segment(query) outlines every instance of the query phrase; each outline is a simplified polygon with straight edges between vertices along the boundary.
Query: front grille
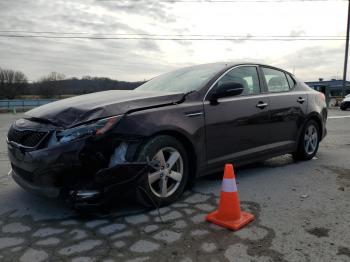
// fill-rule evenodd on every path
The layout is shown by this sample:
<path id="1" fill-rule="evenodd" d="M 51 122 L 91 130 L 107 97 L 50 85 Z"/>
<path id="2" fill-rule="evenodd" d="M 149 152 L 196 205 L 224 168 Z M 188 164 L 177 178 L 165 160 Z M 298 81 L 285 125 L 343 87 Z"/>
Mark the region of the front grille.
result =
<path id="1" fill-rule="evenodd" d="M 20 130 L 16 129 L 13 127 L 11 127 L 8 134 L 8 140 L 27 147 L 33 147 L 37 146 L 40 141 L 49 133 L 47 132 L 29 130 Z"/>

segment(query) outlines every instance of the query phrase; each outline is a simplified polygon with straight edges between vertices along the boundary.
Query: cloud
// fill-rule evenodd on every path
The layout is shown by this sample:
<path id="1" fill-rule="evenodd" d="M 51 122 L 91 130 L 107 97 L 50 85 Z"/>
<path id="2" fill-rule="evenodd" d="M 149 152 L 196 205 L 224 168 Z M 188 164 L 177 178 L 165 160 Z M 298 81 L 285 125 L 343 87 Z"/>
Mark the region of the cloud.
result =
<path id="1" fill-rule="evenodd" d="M 331 3 L 325 2 L 317 3 L 318 12 L 313 12 L 315 3 L 303 3 L 302 8 L 300 3 L 289 2 L 285 4 L 277 3 L 200 3 L 165 3 L 154 0 L 108 0 L 104 1 L 94 0 L 38 0 L 34 1 L 24 0 L 0 0 L 0 30 L 13 30 L 41 32 L 49 36 L 87 36 L 122 37 L 126 34 L 130 37 L 151 37 L 157 35 L 183 36 L 198 35 L 232 35 L 247 36 L 229 41 L 206 41 L 178 40 L 163 41 L 140 39 L 132 40 L 128 39 L 100 40 L 78 39 L 0 38 L 0 66 L 22 71 L 33 81 L 53 71 L 62 72 L 68 77 L 73 76 L 94 75 L 111 77 L 123 80 L 143 80 L 181 66 L 210 62 L 233 60 L 245 58 L 250 61 L 257 60 L 291 70 L 295 68 L 296 74 L 304 78 L 316 78 L 320 76 L 339 75 L 342 69 L 343 57 L 343 48 L 339 43 L 327 41 L 319 42 L 299 41 L 282 42 L 274 41 L 251 41 L 251 35 L 283 35 L 297 37 L 309 34 L 320 35 L 344 35 L 345 27 L 338 27 L 346 18 L 346 3 Z M 331 12 L 334 16 L 330 20 L 322 19 Z M 297 11 L 299 19 L 294 19 Z M 14 34 L 27 34 L 22 31 Z"/>
<path id="2" fill-rule="evenodd" d="M 157 1 L 149 0 L 148 1 L 138 0 L 131 1 L 125 0 L 96 0 L 94 3 L 103 7 L 109 11 L 113 11 L 124 12 L 128 14 L 133 14 L 147 16 L 154 18 L 154 19 L 162 22 L 171 23 L 176 22 L 176 17 L 170 11 L 172 7 L 168 4 L 162 3 Z"/>
<path id="3" fill-rule="evenodd" d="M 344 50 L 342 45 L 328 47 L 319 45 L 313 45 L 315 46 L 306 47 L 284 56 L 285 57 L 280 58 L 276 65 L 291 70 L 295 70 L 296 76 L 306 81 L 316 80 L 320 77 L 327 79 L 335 75 L 340 75 L 343 69 Z"/>
<path id="4" fill-rule="evenodd" d="M 21 70 L 27 74 L 31 80 L 35 80 L 52 71 L 61 72 L 68 76 L 96 75 L 107 76 L 124 80 L 139 80 L 141 75 L 147 78 L 171 68 L 164 60 L 150 56 L 152 52 L 161 53 L 161 49 L 156 41 L 148 40 L 100 40 L 78 39 L 52 39 L 30 38 L 0 38 L 1 66 Z M 130 25 L 119 18 L 120 11 L 150 15 L 169 21 L 160 6 L 153 5 L 147 6 L 143 3 L 134 7 L 118 2 L 108 7 L 100 7 L 100 3 L 90 6 L 96 1 L 74 1 L 70 0 L 64 1 L 26 1 L 22 0 L 14 1 L 0 1 L 0 16 L 7 22 L 1 26 L 1 30 L 22 30 L 46 32 L 55 32 L 60 34 L 47 33 L 43 35 L 56 36 L 85 36 L 80 33 L 87 33 L 93 36 L 105 36 L 115 37 L 119 34 L 148 34 L 147 31 Z M 123 5 L 122 10 L 113 11 L 116 6 Z M 112 12 L 106 12 L 106 8 Z"/>
<path id="5" fill-rule="evenodd" d="M 235 39 L 231 40 L 230 41 L 236 44 L 241 44 L 245 42 L 253 37 L 252 35 L 248 33 L 245 37 Z"/>
<path id="6" fill-rule="evenodd" d="M 293 37 L 297 37 L 305 35 L 305 31 L 303 30 L 292 30 L 289 35 L 289 36 Z"/>
<path id="7" fill-rule="evenodd" d="M 138 44 L 139 48 L 140 46 L 142 50 L 143 49 L 154 52 L 159 52 L 161 51 L 159 46 L 155 41 L 151 40 L 140 40 Z"/>

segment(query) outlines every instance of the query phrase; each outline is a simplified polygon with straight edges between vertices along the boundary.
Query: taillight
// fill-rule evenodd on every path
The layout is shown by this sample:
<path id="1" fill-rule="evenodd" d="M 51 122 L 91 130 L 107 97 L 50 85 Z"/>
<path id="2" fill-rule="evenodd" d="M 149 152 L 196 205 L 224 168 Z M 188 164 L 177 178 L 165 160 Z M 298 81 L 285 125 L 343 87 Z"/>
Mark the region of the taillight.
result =
<path id="1" fill-rule="evenodd" d="M 325 102 L 326 101 L 325 96 L 322 92 L 319 92 L 319 96 L 322 101 Z"/>

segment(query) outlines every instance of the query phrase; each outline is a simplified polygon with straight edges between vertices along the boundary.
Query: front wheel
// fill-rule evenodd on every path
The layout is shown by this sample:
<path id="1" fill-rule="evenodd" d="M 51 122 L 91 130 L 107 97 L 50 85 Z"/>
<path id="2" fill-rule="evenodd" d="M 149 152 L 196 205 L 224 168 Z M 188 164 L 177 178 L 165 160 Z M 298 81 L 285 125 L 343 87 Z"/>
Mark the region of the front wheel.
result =
<path id="1" fill-rule="evenodd" d="M 293 157 L 298 160 L 309 160 L 313 158 L 316 154 L 319 146 L 320 136 L 320 132 L 318 124 L 313 120 L 309 120 L 306 124 L 303 130 L 299 140 L 297 151 L 293 153 Z"/>
<path id="2" fill-rule="evenodd" d="M 188 179 L 189 167 L 188 156 L 182 144 L 172 136 L 162 135 L 150 139 L 142 148 L 139 153 L 138 161 L 152 161 L 152 166 L 147 174 L 145 174 L 139 179 L 136 192 L 137 192 L 137 201 L 146 206 L 162 206 L 170 204 L 180 197 L 184 190 Z"/>

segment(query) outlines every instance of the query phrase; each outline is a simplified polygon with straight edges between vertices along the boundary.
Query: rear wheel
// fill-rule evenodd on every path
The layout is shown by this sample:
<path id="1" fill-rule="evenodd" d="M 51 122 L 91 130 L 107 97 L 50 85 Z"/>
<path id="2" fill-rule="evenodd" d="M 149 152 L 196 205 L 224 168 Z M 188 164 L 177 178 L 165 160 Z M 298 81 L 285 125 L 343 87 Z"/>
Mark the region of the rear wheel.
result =
<path id="1" fill-rule="evenodd" d="M 152 166 L 147 174 L 145 174 L 138 180 L 137 195 L 137 201 L 146 206 L 161 206 L 170 204 L 180 197 L 183 192 L 188 179 L 189 165 L 187 154 L 182 144 L 178 140 L 173 137 L 165 135 L 161 135 L 153 138 L 144 145 L 141 150 L 138 157 L 138 161 L 145 161 L 149 160 L 152 162 Z"/>
<path id="2" fill-rule="evenodd" d="M 302 132 L 298 145 L 297 152 L 293 153 L 293 157 L 298 160 L 309 160 L 313 158 L 316 154 L 319 146 L 320 136 L 320 132 L 318 124 L 313 120 L 309 120 L 306 124 Z"/>

